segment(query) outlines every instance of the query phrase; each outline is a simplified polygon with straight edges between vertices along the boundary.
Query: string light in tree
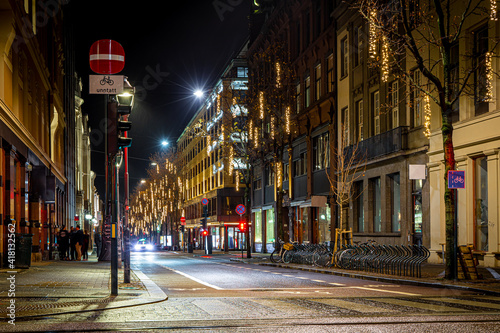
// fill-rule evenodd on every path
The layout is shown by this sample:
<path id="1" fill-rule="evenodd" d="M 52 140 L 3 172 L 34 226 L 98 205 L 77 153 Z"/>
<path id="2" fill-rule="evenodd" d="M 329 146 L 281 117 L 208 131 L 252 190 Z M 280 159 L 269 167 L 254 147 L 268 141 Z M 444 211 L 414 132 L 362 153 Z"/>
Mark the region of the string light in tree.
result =
<path id="1" fill-rule="evenodd" d="M 490 20 L 495 21 L 497 21 L 498 20 L 497 15 L 497 5 L 496 1 L 498 0 L 490 0 Z"/>
<path id="2" fill-rule="evenodd" d="M 260 119 L 263 120 L 264 118 L 264 92 L 260 91 L 262 92 L 259 92 L 259 101 Z"/>
<path id="3" fill-rule="evenodd" d="M 276 77 L 276 88 L 281 88 L 281 67 L 279 62 L 277 62 L 275 63 Z"/>
<path id="4" fill-rule="evenodd" d="M 389 77 L 389 44 L 386 36 L 384 35 L 383 34 L 382 41 L 382 50 L 381 54 L 382 58 L 382 63 L 381 70 L 382 74 L 381 79 L 383 82 L 387 82 Z"/>
<path id="5" fill-rule="evenodd" d="M 430 137 L 431 133 L 430 129 L 431 117 L 431 112 L 429 96 L 427 94 L 424 99 L 424 135 L 428 138 Z"/>
<path id="6" fill-rule="evenodd" d="M 377 15 L 377 12 L 375 8 L 370 9 L 369 18 L 369 54 L 370 58 L 375 59 L 377 58 L 377 29 L 375 24 Z"/>
<path id="7" fill-rule="evenodd" d="M 232 145 L 229 150 L 229 175 L 232 176 L 234 168 L 234 164 L 233 166 L 234 160 L 234 149 Z"/>
<path id="8" fill-rule="evenodd" d="M 275 117 L 273 116 L 271 116 L 270 123 L 271 121 L 270 127 L 271 125 L 271 131 L 270 135 L 272 140 L 274 140 L 275 136 Z"/>
<path id="9" fill-rule="evenodd" d="M 492 102 L 493 98 L 493 79 L 492 60 L 492 56 L 491 52 L 487 52 L 485 55 L 486 79 L 486 93 L 485 100 L 488 102 Z"/>
<path id="10" fill-rule="evenodd" d="M 236 170 L 235 177 L 236 192 L 237 191 L 239 191 L 240 181 L 240 175 L 239 171 Z"/>
<path id="11" fill-rule="evenodd" d="M 287 106 L 285 112 L 285 128 L 286 134 L 290 134 L 290 106 Z"/>

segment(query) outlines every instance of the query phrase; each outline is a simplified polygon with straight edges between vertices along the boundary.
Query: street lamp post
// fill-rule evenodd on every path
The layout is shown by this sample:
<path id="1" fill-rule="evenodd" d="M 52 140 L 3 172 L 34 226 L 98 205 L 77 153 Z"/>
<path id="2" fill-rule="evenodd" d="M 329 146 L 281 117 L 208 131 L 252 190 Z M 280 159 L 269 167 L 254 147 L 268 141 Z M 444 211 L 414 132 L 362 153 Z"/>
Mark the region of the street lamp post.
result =
<path id="1" fill-rule="evenodd" d="M 123 253 L 124 257 L 124 283 L 130 283 L 130 236 L 129 213 L 129 182 L 128 159 L 128 147 L 123 148 L 124 156 L 124 202 L 125 206 L 124 215 L 124 249 Z M 126 78 L 124 84 L 124 89 L 123 93 L 117 96 L 119 103 L 123 105 L 133 106 L 133 102 L 135 90 L 130 84 Z M 128 122 L 129 115 L 124 115 L 124 120 Z M 124 131 L 124 137 L 127 138 L 128 136 L 128 131 Z"/>

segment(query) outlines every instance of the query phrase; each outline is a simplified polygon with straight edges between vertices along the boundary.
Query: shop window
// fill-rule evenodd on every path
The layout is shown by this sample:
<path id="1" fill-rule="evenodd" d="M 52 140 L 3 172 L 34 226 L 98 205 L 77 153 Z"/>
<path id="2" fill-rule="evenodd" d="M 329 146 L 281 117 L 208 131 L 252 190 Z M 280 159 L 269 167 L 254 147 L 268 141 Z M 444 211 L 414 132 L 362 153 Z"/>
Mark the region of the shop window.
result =
<path id="1" fill-rule="evenodd" d="M 380 177 L 370 179 L 371 191 L 372 218 L 373 224 L 373 232 L 382 232 L 381 217 L 381 186 Z"/>
<path id="2" fill-rule="evenodd" d="M 401 215 L 400 194 L 400 177 L 399 172 L 395 174 L 389 175 L 389 190 L 391 209 L 391 232 L 400 232 Z"/>
<path id="3" fill-rule="evenodd" d="M 474 225 L 475 223 L 474 233 L 475 249 L 481 251 L 488 251 L 488 170 L 486 157 L 482 157 L 474 159 L 474 200 L 475 204 L 474 209 Z"/>

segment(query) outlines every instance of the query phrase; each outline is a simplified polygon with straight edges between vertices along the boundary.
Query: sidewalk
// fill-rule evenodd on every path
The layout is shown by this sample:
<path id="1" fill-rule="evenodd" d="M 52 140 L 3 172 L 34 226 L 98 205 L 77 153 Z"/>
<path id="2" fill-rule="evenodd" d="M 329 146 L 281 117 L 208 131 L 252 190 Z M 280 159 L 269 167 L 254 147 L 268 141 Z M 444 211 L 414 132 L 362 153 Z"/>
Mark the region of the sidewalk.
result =
<path id="1" fill-rule="evenodd" d="M 238 255 L 235 251 L 230 260 L 261 265 L 288 268 L 320 273 L 375 281 L 384 282 L 431 287 L 456 289 L 476 291 L 491 295 L 500 296 L 500 268 L 490 268 L 478 267 L 478 273 L 484 277 L 479 280 L 464 280 L 452 281 L 444 279 L 445 266 L 442 264 L 421 264 L 421 278 L 384 274 L 372 272 L 357 271 L 334 268 L 325 268 L 308 265 L 295 264 L 275 263 L 270 262 L 269 258 L 270 254 L 252 253 L 252 257 L 247 260 L 245 252 L 243 260 L 241 257 L 241 251 Z"/>
<path id="2" fill-rule="evenodd" d="M 15 289 L 15 310 L 16 320 L 22 318 L 44 316 L 50 314 L 70 313 L 132 306 L 163 301 L 168 299 L 167 295 L 142 272 L 131 270 L 131 283 L 126 284 L 120 283 L 123 279 L 123 269 L 119 269 L 118 283 L 118 296 L 110 296 L 110 262 L 98 262 L 96 256 L 89 256 L 89 261 L 53 261 L 32 263 L 30 269 L 17 269 L 15 275 L 6 269 L 0 270 L 0 318 L 7 318 L 7 308 L 13 298 L 9 293 L 9 289 Z M 7 280 L 10 276 L 15 276 L 15 280 Z"/>

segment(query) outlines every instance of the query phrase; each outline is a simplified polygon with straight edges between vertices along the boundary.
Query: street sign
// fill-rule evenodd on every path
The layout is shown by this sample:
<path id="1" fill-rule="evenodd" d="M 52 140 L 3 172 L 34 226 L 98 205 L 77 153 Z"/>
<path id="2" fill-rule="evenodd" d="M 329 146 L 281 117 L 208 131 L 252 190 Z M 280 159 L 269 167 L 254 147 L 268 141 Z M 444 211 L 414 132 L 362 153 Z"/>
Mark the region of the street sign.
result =
<path id="1" fill-rule="evenodd" d="M 180 222 L 181 220 L 181 225 L 186 225 L 186 221 L 185 217 L 181 217 Z"/>
<path id="2" fill-rule="evenodd" d="M 245 214 L 246 210 L 245 206 L 241 204 L 240 204 L 236 206 L 236 212 L 240 215 L 241 215 Z"/>
<path id="3" fill-rule="evenodd" d="M 123 47 L 116 41 L 108 39 L 102 39 L 104 40 L 99 40 L 93 43 L 90 49 L 89 58 L 90 67 L 95 73 L 102 74 L 115 74 L 123 70 L 125 62 L 125 55 Z"/>
<path id="4" fill-rule="evenodd" d="M 201 201 L 202 204 L 204 205 L 208 205 L 209 201 L 207 198 L 203 198 Z"/>
<path id="5" fill-rule="evenodd" d="M 451 189 L 464 189 L 465 187 L 465 171 L 461 170 L 449 170 L 448 173 L 448 188 Z"/>
<path id="6" fill-rule="evenodd" d="M 123 92 L 124 76 L 122 75 L 89 75 L 89 94 L 119 94 Z"/>

